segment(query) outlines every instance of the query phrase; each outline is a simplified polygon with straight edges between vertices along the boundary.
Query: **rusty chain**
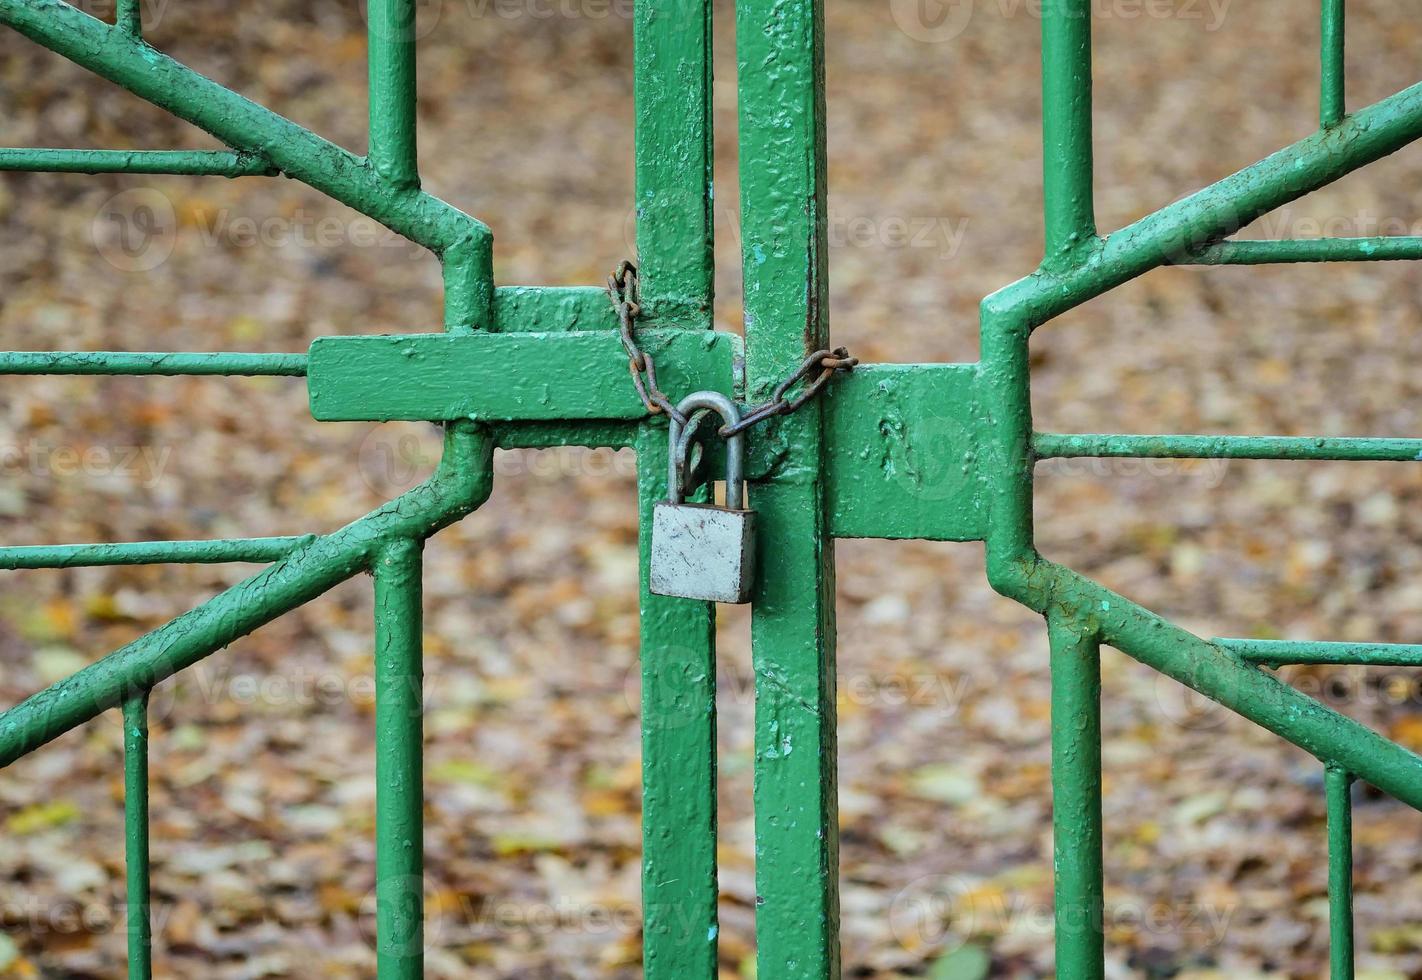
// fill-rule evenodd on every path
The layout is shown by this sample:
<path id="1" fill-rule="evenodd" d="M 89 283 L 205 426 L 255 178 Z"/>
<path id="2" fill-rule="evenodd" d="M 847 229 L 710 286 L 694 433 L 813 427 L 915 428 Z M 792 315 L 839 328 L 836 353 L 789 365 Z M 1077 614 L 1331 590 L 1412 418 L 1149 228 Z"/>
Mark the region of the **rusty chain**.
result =
<path id="1" fill-rule="evenodd" d="M 629 371 L 638 394 L 648 411 L 653 414 L 665 413 L 684 427 L 689 421 L 657 386 L 653 358 L 638 346 L 634 333 L 636 319 L 640 312 L 639 281 L 636 266 L 625 259 L 608 278 L 607 289 L 618 316 L 620 338 L 629 358 Z M 736 435 L 772 417 L 794 412 L 822 391 L 831 379 L 841 372 L 852 370 L 858 362 L 845 347 L 818 350 L 808 355 L 795 370 L 775 387 L 769 400 L 749 408 L 737 424 L 721 426 L 716 432 L 724 439 Z M 789 395 L 790 390 L 817 370 L 820 372 L 794 396 Z"/>

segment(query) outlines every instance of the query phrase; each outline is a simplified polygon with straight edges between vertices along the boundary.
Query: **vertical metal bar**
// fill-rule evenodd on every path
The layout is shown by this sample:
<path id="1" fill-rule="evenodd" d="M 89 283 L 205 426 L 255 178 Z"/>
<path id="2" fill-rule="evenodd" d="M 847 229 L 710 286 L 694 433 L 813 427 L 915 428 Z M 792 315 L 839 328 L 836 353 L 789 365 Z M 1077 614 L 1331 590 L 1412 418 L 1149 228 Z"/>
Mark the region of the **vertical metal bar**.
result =
<path id="1" fill-rule="evenodd" d="M 147 713 L 149 693 L 146 689 L 123 702 L 125 851 L 127 900 L 126 918 L 128 935 L 128 973 L 130 980 L 152 980 L 151 945 L 148 765 L 148 724 Z"/>
<path id="2" fill-rule="evenodd" d="M 753 486 L 752 503 L 758 514 L 759 579 L 752 615 L 753 662 L 756 685 L 755 786 L 759 975 L 770 979 L 838 977 L 839 945 L 834 566 L 827 516 L 821 399 L 757 432 L 775 445 L 779 461 L 773 480 Z M 758 400 L 811 350 L 829 346 L 826 292 L 826 166 L 822 3 L 818 0 L 744 0 L 737 4 L 740 167 L 748 389 Z"/>
<path id="3" fill-rule="evenodd" d="M 716 759 L 715 670 L 713 607 L 709 603 L 651 595 L 649 588 L 650 529 L 654 504 L 667 498 L 668 435 L 665 426 L 645 424 L 638 435 L 638 493 L 641 518 L 641 707 L 642 713 L 644 976 L 649 980 L 714 980 L 717 974 Z"/>
<path id="4" fill-rule="evenodd" d="M 1353 863 L 1352 842 L 1352 810 L 1350 792 L 1353 776 L 1340 767 L 1328 765 L 1325 770 L 1325 785 L 1328 820 L 1329 869 L 1330 959 L 1332 980 L 1351 980 L 1354 976 Z"/>
<path id="5" fill-rule="evenodd" d="M 422 596 L 422 541 L 396 537 L 382 548 L 374 565 L 375 611 L 377 838 L 377 964 L 379 980 L 419 980 L 423 971 Z"/>
<path id="6" fill-rule="evenodd" d="M 1320 120 L 1323 128 L 1330 128 L 1340 123 L 1346 114 L 1345 99 L 1345 0 L 1322 0 L 1321 19 L 1321 101 Z"/>
<path id="7" fill-rule="evenodd" d="M 642 314 L 646 320 L 676 319 L 681 326 L 710 328 L 713 284 L 712 138 L 711 133 L 711 3 L 707 0 L 649 0 L 636 3 L 634 28 L 636 131 L 636 219 Z"/>
<path id="8" fill-rule="evenodd" d="M 135 37 L 141 37 L 142 32 L 141 13 L 141 0 L 118 0 L 116 15 L 116 27 Z"/>
<path id="9" fill-rule="evenodd" d="M 1051 712 L 1056 941 L 1056 975 L 1063 980 L 1100 980 L 1104 975 L 1100 690 L 1100 658 L 1098 638 L 1063 613 L 1054 611 L 1047 616 L 1051 658 L 1052 706 Z"/>
<path id="10" fill-rule="evenodd" d="M 1046 262 L 1051 263 L 1071 256 L 1077 248 L 1095 237 L 1092 130 L 1092 93 L 1091 0 L 1043 0 L 1042 39 L 1044 201 Z"/>
<path id="11" fill-rule="evenodd" d="M 367 0 L 369 96 L 369 159 L 378 175 L 397 188 L 414 188 L 419 186 L 416 144 L 415 0 Z"/>

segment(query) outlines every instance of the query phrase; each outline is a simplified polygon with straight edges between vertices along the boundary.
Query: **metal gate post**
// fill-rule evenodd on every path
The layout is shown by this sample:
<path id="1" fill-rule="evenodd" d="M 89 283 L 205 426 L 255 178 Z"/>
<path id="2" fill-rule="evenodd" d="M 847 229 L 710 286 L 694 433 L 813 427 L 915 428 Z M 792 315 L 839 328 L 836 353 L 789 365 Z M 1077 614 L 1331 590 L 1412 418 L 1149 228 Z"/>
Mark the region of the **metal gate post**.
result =
<path id="1" fill-rule="evenodd" d="M 422 558 L 423 540 L 401 537 L 386 543 L 378 552 L 372 567 L 375 595 L 376 773 L 376 909 L 378 974 L 381 980 L 417 980 L 423 975 L 423 771 Z"/>
<path id="2" fill-rule="evenodd" d="M 1052 693 L 1051 720 L 1056 942 L 1056 976 L 1062 980 L 1099 980 L 1104 976 L 1102 824 L 1101 803 L 1100 650 L 1097 635 L 1064 612 L 1053 610 L 1047 617 L 1051 657 L 1050 666 Z"/>
<path id="3" fill-rule="evenodd" d="M 714 613 L 710 603 L 652 595 L 649 585 L 650 535 L 653 505 L 667 498 L 668 435 L 664 418 L 641 422 L 636 435 L 639 516 L 642 799 L 642 872 L 644 975 L 648 980 L 713 980 L 717 976 L 718 920 Z M 634 6 L 636 226 L 642 320 L 700 332 L 710 328 L 713 288 L 711 184 L 711 25 L 709 0 L 640 0 Z"/>
<path id="4" fill-rule="evenodd" d="M 759 521 L 759 583 L 751 618 L 756 698 L 755 788 L 758 975 L 768 979 L 838 977 L 839 946 L 834 569 L 827 514 L 823 403 L 816 400 L 759 435 L 775 460 L 769 479 L 752 486 L 751 500 Z M 826 287 L 826 157 L 823 76 L 823 12 L 820 0 L 742 0 L 737 5 L 740 166 L 748 394 L 757 401 L 810 351 L 829 347 Z"/>

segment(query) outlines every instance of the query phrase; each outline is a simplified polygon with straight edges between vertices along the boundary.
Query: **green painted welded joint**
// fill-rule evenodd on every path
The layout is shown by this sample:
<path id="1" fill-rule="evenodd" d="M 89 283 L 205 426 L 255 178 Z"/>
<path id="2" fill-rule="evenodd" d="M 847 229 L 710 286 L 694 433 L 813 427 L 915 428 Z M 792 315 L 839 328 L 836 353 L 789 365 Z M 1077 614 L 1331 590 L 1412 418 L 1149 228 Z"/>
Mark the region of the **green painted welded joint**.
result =
<path id="1" fill-rule="evenodd" d="M 0 714 L 0 768 L 195 663 L 250 632 L 367 569 L 390 540 L 427 537 L 463 517 L 487 499 L 492 487 L 492 440 L 482 428 L 465 422 L 447 428 L 444 453 L 434 475 L 426 482 L 332 534 L 317 537 L 255 575 Z"/>
<path id="2" fill-rule="evenodd" d="M 138 35 L 106 23 L 61 0 L 0 0 L 0 23 L 211 134 L 235 151 L 266 159 L 284 175 L 297 179 L 435 252 L 442 259 L 446 291 L 446 326 L 457 331 L 488 325 L 492 313 L 492 234 L 486 225 L 410 183 L 398 162 L 387 177 L 375 165 L 284 117 L 236 93 L 151 47 Z"/>
<path id="3" fill-rule="evenodd" d="M 981 445 L 989 433 L 979 394 L 979 369 L 977 364 L 875 364 L 860 366 L 833 381 L 824 394 L 827 477 L 831 534 L 844 537 L 972 541 L 986 538 L 987 514 L 980 468 Z"/>

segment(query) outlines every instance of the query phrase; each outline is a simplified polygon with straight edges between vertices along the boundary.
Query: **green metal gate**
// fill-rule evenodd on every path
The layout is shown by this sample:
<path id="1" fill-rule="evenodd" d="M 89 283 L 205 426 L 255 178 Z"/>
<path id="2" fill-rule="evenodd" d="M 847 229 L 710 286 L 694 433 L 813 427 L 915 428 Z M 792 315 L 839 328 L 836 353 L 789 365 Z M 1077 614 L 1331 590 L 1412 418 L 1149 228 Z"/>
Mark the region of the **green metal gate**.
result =
<path id="1" fill-rule="evenodd" d="M 190 70 L 143 42 L 138 0 L 120 0 L 113 26 L 58 0 L 0 0 L 0 22 L 219 138 L 227 152 L 0 149 L 4 170 L 292 177 L 435 252 L 445 272 L 444 332 L 378 337 L 324 337 L 305 354 L 0 353 L 4 374 L 305 375 L 317 420 L 425 420 L 445 425 L 445 452 L 431 480 L 332 534 L 313 537 L 0 548 L 0 567 L 12 569 L 174 562 L 268 562 L 258 574 L 0 715 L 0 767 L 113 707 L 124 714 L 130 976 L 150 977 L 146 702 L 153 686 L 345 580 L 370 571 L 376 595 L 378 964 L 382 979 L 422 973 L 421 878 L 421 552 L 424 539 L 476 509 L 491 492 L 493 447 L 614 446 L 637 451 L 643 539 L 641 604 L 645 972 L 658 980 L 716 976 L 715 744 L 713 619 L 707 603 L 651 595 L 646 583 L 650 509 L 667 495 L 667 426 L 628 378 L 628 337 L 635 380 L 672 397 L 708 388 L 748 401 L 787 393 L 780 379 L 823 366 L 824 391 L 795 413 L 777 411 L 749 434 L 749 474 L 760 525 L 760 574 L 751 617 L 756 700 L 755 808 L 759 976 L 769 978 L 838 976 L 833 540 L 838 536 L 985 542 L 992 587 L 1045 616 L 1050 636 L 1058 975 L 1077 979 L 1103 976 L 1099 646 L 1107 643 L 1314 754 L 1326 771 L 1333 977 L 1352 976 L 1350 782 L 1357 778 L 1422 809 L 1422 758 L 1287 686 L 1271 671 L 1284 664 L 1422 665 L 1422 646 L 1203 640 L 1036 552 L 1032 530 L 1033 464 L 1049 457 L 1125 457 L 1417 461 L 1422 439 L 1093 435 L 1034 432 L 1029 408 L 1029 335 L 1065 312 L 1159 266 L 1422 259 L 1422 238 L 1250 242 L 1229 238 L 1252 221 L 1422 137 L 1422 84 L 1349 115 L 1343 88 L 1343 0 L 1322 0 L 1320 131 L 1225 179 L 1102 238 L 1093 210 L 1090 0 L 1043 2 L 1045 258 L 1039 269 L 982 301 L 980 363 L 850 365 L 827 350 L 823 10 L 817 0 L 737 0 L 745 338 L 710 332 L 712 302 L 709 0 L 639 0 L 635 11 L 638 292 L 616 310 L 602 288 L 494 287 L 489 229 L 420 189 L 414 134 L 414 0 L 369 0 L 369 154 L 361 158 Z M 926 485 L 913 459 L 948 460 L 943 480 Z"/>

